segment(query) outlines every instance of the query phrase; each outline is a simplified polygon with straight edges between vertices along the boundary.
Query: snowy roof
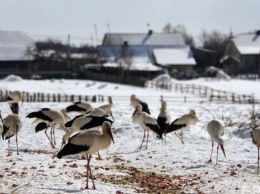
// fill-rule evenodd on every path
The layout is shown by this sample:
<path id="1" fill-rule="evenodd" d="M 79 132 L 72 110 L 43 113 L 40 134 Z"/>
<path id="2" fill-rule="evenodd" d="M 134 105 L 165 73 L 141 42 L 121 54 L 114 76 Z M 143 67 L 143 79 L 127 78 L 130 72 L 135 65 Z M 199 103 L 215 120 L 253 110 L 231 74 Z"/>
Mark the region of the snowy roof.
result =
<path id="1" fill-rule="evenodd" d="M 153 51 L 155 58 L 156 62 L 161 65 L 196 65 L 195 59 L 193 57 L 191 49 L 190 50 L 189 46 L 187 46 L 180 48 L 162 49 L 154 49 Z"/>
<path id="2" fill-rule="evenodd" d="M 236 46 L 240 54 L 259 54 L 260 52 L 260 35 L 256 33 L 249 33 L 247 34 L 242 34 L 238 35 L 232 39 L 232 40 Z"/>
<path id="3" fill-rule="evenodd" d="M 34 42 L 32 38 L 21 32 L 15 31 L 0 31 L 0 61 L 23 61 L 32 60 L 32 56 L 30 56 L 27 54 L 26 53 L 28 46 L 30 46 L 34 44 Z"/>
<path id="4" fill-rule="evenodd" d="M 130 70 L 145 71 L 160 71 L 161 69 L 161 67 L 156 66 L 151 63 L 139 62 L 134 62 L 136 63 L 132 63 L 129 68 Z M 108 67 L 119 67 L 119 64 L 117 63 L 104 63 L 103 66 Z"/>
<path id="5" fill-rule="evenodd" d="M 106 33 L 104 37 L 103 44 L 104 45 L 125 45 L 123 44 L 132 45 L 167 45 L 184 46 L 185 44 L 181 34 L 177 33 Z"/>

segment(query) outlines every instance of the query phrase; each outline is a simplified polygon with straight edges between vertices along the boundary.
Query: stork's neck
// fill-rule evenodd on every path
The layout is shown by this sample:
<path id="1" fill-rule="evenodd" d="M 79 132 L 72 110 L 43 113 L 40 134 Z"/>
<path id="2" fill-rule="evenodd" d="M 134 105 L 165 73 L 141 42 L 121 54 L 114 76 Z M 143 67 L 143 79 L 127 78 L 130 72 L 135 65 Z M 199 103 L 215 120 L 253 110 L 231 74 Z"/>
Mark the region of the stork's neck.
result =
<path id="1" fill-rule="evenodd" d="M 219 144 L 223 145 L 224 142 L 223 139 L 217 136 L 213 138 L 215 139 L 214 140 Z"/>
<path id="2" fill-rule="evenodd" d="M 64 123 L 60 124 L 59 124 L 61 128 L 62 128 L 65 133 L 68 133 L 69 131 L 70 130 L 66 128 L 64 124 Z"/>

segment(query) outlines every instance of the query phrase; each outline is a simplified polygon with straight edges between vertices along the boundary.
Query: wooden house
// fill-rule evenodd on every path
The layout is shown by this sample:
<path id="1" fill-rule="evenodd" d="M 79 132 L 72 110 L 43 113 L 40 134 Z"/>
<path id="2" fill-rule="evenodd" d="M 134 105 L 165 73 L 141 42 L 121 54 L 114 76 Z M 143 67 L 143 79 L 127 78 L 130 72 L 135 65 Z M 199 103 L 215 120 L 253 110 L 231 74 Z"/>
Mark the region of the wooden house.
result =
<path id="1" fill-rule="evenodd" d="M 231 39 L 231 40 L 228 44 L 225 51 L 225 55 L 221 62 L 225 64 L 226 68 L 230 68 L 229 72 L 235 72 L 238 74 L 256 74 L 260 75 L 260 31 L 255 31 L 257 32 L 251 33 L 240 34 Z"/>
<path id="2" fill-rule="evenodd" d="M 146 64 L 153 65 L 162 70 L 168 70 L 169 72 L 176 68 L 179 71 L 193 71 L 193 68 L 196 63 L 192 56 L 192 52 L 189 46 L 185 45 L 184 41 L 181 34 L 177 33 L 155 33 L 151 30 L 146 33 L 105 33 L 103 40 L 102 45 L 98 46 L 97 50 L 98 54 L 98 58 L 101 63 L 110 62 L 121 64 L 125 64 L 126 68 L 129 70 L 134 70 L 134 67 L 138 67 L 138 65 L 134 65 L 140 63 L 143 65 Z M 144 70 L 149 72 L 149 67 Z M 157 68 L 151 68 L 152 70 Z"/>

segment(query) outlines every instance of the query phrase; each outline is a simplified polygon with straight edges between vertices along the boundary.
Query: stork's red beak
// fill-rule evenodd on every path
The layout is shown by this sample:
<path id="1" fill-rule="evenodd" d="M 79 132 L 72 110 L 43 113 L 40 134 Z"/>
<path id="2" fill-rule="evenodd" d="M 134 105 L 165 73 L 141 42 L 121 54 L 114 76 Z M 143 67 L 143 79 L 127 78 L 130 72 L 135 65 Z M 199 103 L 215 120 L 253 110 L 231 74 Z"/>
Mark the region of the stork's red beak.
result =
<path id="1" fill-rule="evenodd" d="M 226 159 L 225 148 L 224 150 L 224 145 L 220 145 L 222 151 Z"/>
<path id="2" fill-rule="evenodd" d="M 113 142 L 114 143 L 115 143 L 114 140 L 113 135 L 111 130 L 110 129 L 108 134 L 110 135 L 110 136 Z"/>

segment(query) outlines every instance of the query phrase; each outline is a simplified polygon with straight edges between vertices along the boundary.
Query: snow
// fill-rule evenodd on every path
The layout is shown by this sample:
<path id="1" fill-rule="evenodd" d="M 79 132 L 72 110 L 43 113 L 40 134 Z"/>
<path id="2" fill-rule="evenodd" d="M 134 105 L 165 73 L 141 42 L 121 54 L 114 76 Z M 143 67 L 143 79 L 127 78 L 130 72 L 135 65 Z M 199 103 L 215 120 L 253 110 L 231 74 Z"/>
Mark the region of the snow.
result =
<path id="1" fill-rule="evenodd" d="M 191 48 L 190 50 L 189 46 L 185 46 L 185 47 L 176 48 L 164 49 L 166 48 L 160 49 L 154 49 L 153 52 L 157 63 L 165 66 L 170 65 L 196 65 L 195 59 L 193 58 Z"/>
<path id="2" fill-rule="evenodd" d="M 25 118 L 27 114 L 45 107 L 62 109 L 71 103 L 23 103 L 20 109 L 20 116 L 23 122 L 23 127 L 18 135 L 19 141 L 19 155 L 16 154 L 15 138 L 11 138 L 11 149 L 14 153 L 7 157 L 7 141 L 0 141 L 0 193 L 46 193 L 50 194 L 59 193 L 138 193 L 145 193 L 149 191 L 153 193 L 174 193 L 170 188 L 175 188 L 177 193 L 260 193 L 259 181 L 260 177 L 257 171 L 257 149 L 250 136 L 250 114 L 252 110 L 252 105 L 215 104 L 212 102 L 207 104 L 172 102 L 168 103 L 168 108 L 171 114 L 172 120 L 184 114 L 188 113 L 190 109 L 195 109 L 200 122 L 183 132 L 185 145 L 173 134 L 167 134 L 166 144 L 157 138 L 154 134 L 150 133 L 148 149 L 137 149 L 141 142 L 143 131 L 138 125 L 134 125 L 131 120 L 133 109 L 130 105 L 130 95 L 134 94 L 148 103 L 153 116 L 158 117 L 161 102 L 152 98 L 163 94 L 172 95 L 181 95 L 174 92 L 169 92 L 102 82 L 86 80 L 27 80 L 16 77 L 15 81 L 4 79 L 0 81 L 0 87 L 9 90 L 20 90 L 32 92 L 79 94 L 98 94 L 116 96 L 129 97 L 129 100 L 122 100 L 115 98 L 112 110 L 115 118 L 115 122 L 112 129 L 115 141 L 108 150 L 100 152 L 102 160 L 97 160 L 94 154 L 91 163 L 92 172 L 95 178 L 96 190 L 81 190 L 85 185 L 85 170 L 86 160 L 76 156 L 72 156 L 66 159 L 57 159 L 55 155 L 59 149 L 61 138 L 65 133 L 57 126 L 56 133 L 57 146 L 52 150 L 48 140 L 43 132 L 36 133 L 31 119 Z M 260 97 L 260 90 L 258 81 L 229 80 L 211 81 L 201 79 L 180 82 L 185 83 L 194 83 L 239 93 L 254 93 Z M 213 153 L 213 163 L 207 163 L 210 156 L 211 146 L 211 140 L 205 128 L 206 124 L 214 118 L 223 119 L 226 125 L 224 137 L 224 144 L 227 157 L 226 159 L 220 151 L 219 156 L 219 162 L 216 166 L 216 144 Z M 10 112 L 7 102 L 1 102 L 1 113 L 4 118 Z M 96 103 L 92 102 L 93 108 L 105 103 Z M 256 105 L 255 110 L 259 111 L 259 105 Z M 164 183 L 164 187 L 158 188 Z M 150 182 L 149 186 L 146 181 Z"/>

